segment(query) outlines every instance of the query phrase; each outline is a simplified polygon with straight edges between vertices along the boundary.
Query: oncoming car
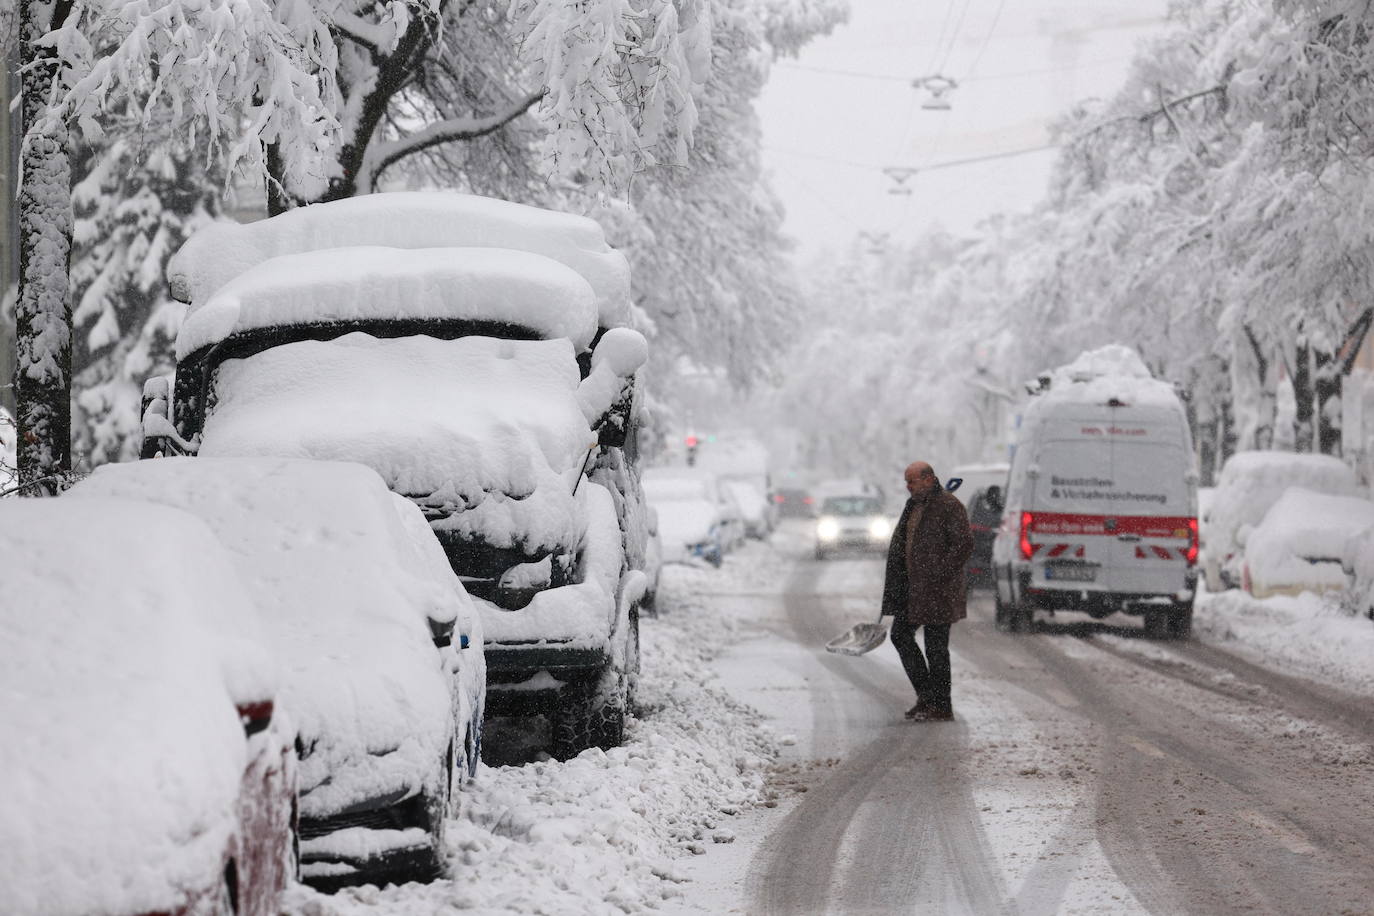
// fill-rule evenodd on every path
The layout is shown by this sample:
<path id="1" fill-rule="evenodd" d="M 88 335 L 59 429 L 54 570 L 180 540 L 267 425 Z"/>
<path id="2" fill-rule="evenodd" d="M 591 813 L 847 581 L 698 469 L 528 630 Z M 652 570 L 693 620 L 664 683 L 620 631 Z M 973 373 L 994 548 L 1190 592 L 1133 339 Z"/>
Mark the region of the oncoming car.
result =
<path id="1" fill-rule="evenodd" d="M 883 510 L 882 501 L 873 495 L 830 496 L 822 502 L 816 528 L 815 559 L 822 560 L 841 550 L 878 551 L 886 549 L 892 533 L 892 523 Z"/>

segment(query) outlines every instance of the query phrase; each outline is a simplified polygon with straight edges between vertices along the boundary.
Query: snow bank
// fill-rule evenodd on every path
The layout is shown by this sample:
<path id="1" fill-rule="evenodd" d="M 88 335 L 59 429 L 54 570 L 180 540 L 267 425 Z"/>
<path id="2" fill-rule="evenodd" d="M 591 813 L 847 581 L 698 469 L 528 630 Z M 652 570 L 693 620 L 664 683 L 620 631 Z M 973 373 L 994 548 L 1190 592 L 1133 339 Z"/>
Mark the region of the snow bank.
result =
<path id="1" fill-rule="evenodd" d="M 236 825 L 236 803 L 247 760 L 244 734 L 233 703 L 272 697 L 272 669 L 261 649 L 242 641 L 255 628 L 253 608 L 213 533 L 188 514 L 128 500 L 63 498 L 56 500 L 0 500 L 0 643 L 4 648 L 0 674 L 0 755 L 6 800 L 0 811 L 0 894 L 5 912 L 57 914 L 130 913 L 179 910 L 188 891 L 214 886 Z"/>
<path id="2" fill-rule="evenodd" d="M 1349 537 L 1344 547 L 1342 558 L 1343 566 L 1350 579 L 1347 596 L 1348 603 L 1353 611 L 1367 617 L 1374 617 L 1374 527 L 1370 527 Z"/>
<path id="3" fill-rule="evenodd" d="M 1239 581 L 1239 547 L 1236 538 L 1241 526 L 1256 526 L 1288 487 L 1293 487 L 1338 496 L 1355 496 L 1359 488 L 1353 472 L 1338 459 L 1330 456 L 1267 451 L 1251 451 L 1234 454 L 1223 468 L 1203 522 L 1202 539 L 1204 548 L 1213 562 L 1225 566 L 1234 581 Z"/>
<path id="4" fill-rule="evenodd" d="M 1227 650 L 1234 649 L 1259 664 L 1287 670 L 1347 690 L 1374 698 L 1374 624 L 1341 608 L 1334 596 L 1305 593 L 1295 596 L 1279 595 L 1261 600 L 1234 588 L 1218 594 L 1200 591 L 1195 605 L 1194 630 L 1227 642 Z"/>
<path id="5" fill-rule="evenodd" d="M 1249 536 L 1243 549 L 1251 594 L 1261 598 L 1280 593 L 1295 594 L 1304 591 L 1318 592 L 1342 589 L 1348 584 L 1342 565 L 1348 540 L 1374 525 L 1374 502 L 1358 498 L 1334 496 L 1297 487 L 1287 488 Z"/>
<path id="6" fill-rule="evenodd" d="M 242 360 L 227 360 L 216 375 L 217 403 L 207 418 L 200 454 L 207 457 L 273 455 L 359 462 L 376 470 L 394 491 L 418 498 L 427 506 L 457 510 L 435 526 L 506 549 L 521 543 L 528 553 L 565 548 L 581 534 L 571 494 L 575 472 L 595 439 L 576 399 L 579 377 L 571 345 L 566 340 L 514 341 L 477 337 L 443 340 L 425 337 L 381 339 L 351 333 L 331 341 L 305 341 L 276 347 Z"/>
<path id="7" fill-rule="evenodd" d="M 225 546 L 262 617 L 271 643 L 286 668 L 281 700 L 296 722 L 306 753 L 299 764 L 302 815 L 320 817 L 400 789 L 418 791 L 431 786 L 453 730 L 451 685 L 432 642 L 426 618 L 452 620 L 463 611 L 452 578 L 436 579 L 399 521 L 395 499 L 373 471 L 354 464 L 265 459 L 170 458 L 101 467 L 70 491 L 66 499 L 112 496 L 147 500 L 181 508 L 203 520 Z M 197 585 L 187 593 L 201 596 L 205 587 Z"/>
<path id="8" fill-rule="evenodd" d="M 607 244 L 600 226 L 589 218 L 473 195 L 429 191 L 374 194 L 299 208 L 269 219 L 249 224 L 218 222 L 195 233 L 169 262 L 167 273 L 174 297 L 197 307 L 237 275 L 270 258 L 322 249 L 367 246 L 402 248 L 469 247 L 519 249 L 552 258 L 581 274 L 594 290 L 600 326 L 613 328 L 628 323 L 630 280 L 627 258 Z"/>
<path id="9" fill-rule="evenodd" d="M 312 251 L 269 259 L 230 279 L 202 304 L 191 309 L 177 337 L 177 359 L 238 333 L 259 328 L 322 322 L 445 319 L 504 322 L 526 328 L 545 338 L 568 338 L 579 353 L 589 345 L 598 327 L 593 290 L 577 272 L 547 257 L 522 251 L 488 248 L 432 248 L 409 250 L 380 247 L 358 247 Z"/>
<path id="10" fill-rule="evenodd" d="M 664 616 L 642 620 L 643 669 L 639 687 L 641 715 L 630 721 L 626 745 L 607 753 L 592 749 L 565 763 L 547 761 L 519 767 L 484 768 L 465 794 L 463 815 L 447 828 L 453 879 L 401 887 L 349 889 L 329 897 L 301 888 L 294 891 L 286 909 L 301 916 L 401 916 L 472 911 L 487 914 L 611 914 L 651 912 L 686 894 L 680 859 L 733 839 L 732 816 L 763 801 L 766 768 L 777 753 L 776 740 L 756 712 L 731 699 L 708 666 L 735 622 L 724 616 L 716 603 L 665 590 L 660 597 Z"/>

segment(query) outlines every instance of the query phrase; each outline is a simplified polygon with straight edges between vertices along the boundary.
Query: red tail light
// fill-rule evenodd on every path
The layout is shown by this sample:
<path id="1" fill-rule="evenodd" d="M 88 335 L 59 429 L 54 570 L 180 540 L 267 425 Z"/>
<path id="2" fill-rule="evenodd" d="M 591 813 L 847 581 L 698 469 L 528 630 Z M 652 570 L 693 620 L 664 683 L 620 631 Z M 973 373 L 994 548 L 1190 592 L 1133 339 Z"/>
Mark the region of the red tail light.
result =
<path id="1" fill-rule="evenodd" d="M 267 729 L 270 725 L 273 713 L 273 702 L 268 700 L 257 702 L 238 704 L 237 710 L 246 735 L 251 736 Z"/>
<path id="2" fill-rule="evenodd" d="M 1033 558 L 1034 549 L 1030 539 L 1030 533 L 1033 522 L 1033 513 L 1027 512 L 1021 513 L 1019 547 L 1023 559 L 1029 560 Z"/>
<path id="3" fill-rule="evenodd" d="M 774 494 L 773 498 L 774 502 L 780 504 L 786 502 L 786 497 L 782 494 Z"/>
<path id="4" fill-rule="evenodd" d="M 1199 550 L 1199 530 L 1197 517 L 1188 519 L 1189 541 L 1185 556 L 1188 567 L 1195 566 L 1198 558 Z"/>
<path id="5" fill-rule="evenodd" d="M 813 498 L 809 496 L 803 498 L 804 504 L 808 505 L 812 505 L 814 502 Z"/>

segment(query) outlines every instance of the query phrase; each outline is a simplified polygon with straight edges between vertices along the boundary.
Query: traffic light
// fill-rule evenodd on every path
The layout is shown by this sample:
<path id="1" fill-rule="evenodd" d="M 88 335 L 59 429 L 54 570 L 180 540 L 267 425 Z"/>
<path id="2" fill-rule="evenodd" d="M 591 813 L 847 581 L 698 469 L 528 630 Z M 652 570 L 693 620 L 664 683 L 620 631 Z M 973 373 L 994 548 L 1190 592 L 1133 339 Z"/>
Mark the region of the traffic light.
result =
<path id="1" fill-rule="evenodd" d="M 696 435 L 688 434 L 685 439 L 686 451 L 686 462 L 688 466 L 694 466 L 699 440 Z"/>

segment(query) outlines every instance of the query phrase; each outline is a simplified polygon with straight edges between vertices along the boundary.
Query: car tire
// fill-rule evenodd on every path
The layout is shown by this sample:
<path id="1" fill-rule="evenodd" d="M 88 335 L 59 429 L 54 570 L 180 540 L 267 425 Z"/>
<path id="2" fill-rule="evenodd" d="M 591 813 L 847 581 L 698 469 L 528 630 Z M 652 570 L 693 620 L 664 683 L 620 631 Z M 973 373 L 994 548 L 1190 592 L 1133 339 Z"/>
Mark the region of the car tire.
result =
<path id="1" fill-rule="evenodd" d="M 1190 638 L 1192 633 L 1193 605 L 1192 601 L 1178 603 L 1169 611 L 1167 621 L 1168 638 L 1178 640 L 1185 640 Z"/>
<path id="2" fill-rule="evenodd" d="M 814 557 L 816 561 L 825 561 L 827 558 L 827 554 L 821 547 L 816 547 L 814 553 Z"/>
<path id="3" fill-rule="evenodd" d="M 1011 617 L 1010 610 L 1002 600 L 999 592 L 994 592 L 994 623 L 996 629 L 1003 632 L 1007 632 L 1011 630 Z"/>
<path id="4" fill-rule="evenodd" d="M 552 729 L 550 753 L 556 760 L 567 761 L 593 746 L 606 750 L 622 744 L 628 697 L 628 679 L 625 673 L 608 664 L 591 676 L 568 682 L 559 692 L 552 718 Z"/>

